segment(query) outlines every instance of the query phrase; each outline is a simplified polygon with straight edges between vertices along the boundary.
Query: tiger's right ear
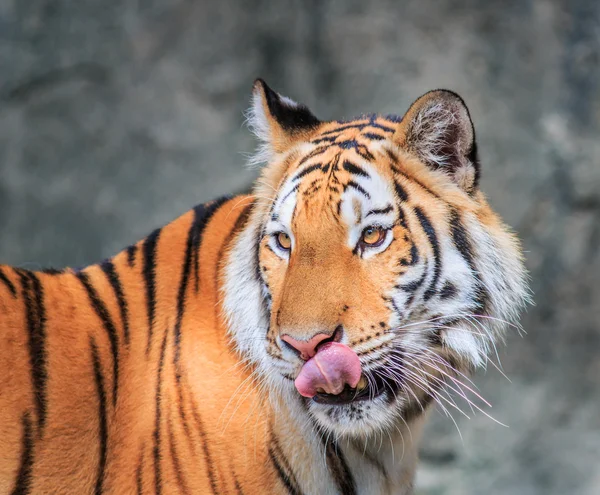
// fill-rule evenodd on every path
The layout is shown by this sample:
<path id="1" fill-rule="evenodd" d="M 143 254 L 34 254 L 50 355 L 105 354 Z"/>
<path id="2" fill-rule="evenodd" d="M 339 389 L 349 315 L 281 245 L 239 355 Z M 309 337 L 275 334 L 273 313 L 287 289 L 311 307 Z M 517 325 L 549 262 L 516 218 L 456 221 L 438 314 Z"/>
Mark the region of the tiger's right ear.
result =
<path id="1" fill-rule="evenodd" d="M 247 121 L 250 128 L 260 142 L 257 152 L 251 160 L 252 165 L 268 162 L 273 155 L 284 151 L 300 140 L 308 139 L 310 135 L 321 122 L 305 105 L 301 105 L 286 97 L 280 95 L 269 87 L 262 79 L 258 79 L 254 82 L 252 94 L 252 105 L 247 114 Z"/>

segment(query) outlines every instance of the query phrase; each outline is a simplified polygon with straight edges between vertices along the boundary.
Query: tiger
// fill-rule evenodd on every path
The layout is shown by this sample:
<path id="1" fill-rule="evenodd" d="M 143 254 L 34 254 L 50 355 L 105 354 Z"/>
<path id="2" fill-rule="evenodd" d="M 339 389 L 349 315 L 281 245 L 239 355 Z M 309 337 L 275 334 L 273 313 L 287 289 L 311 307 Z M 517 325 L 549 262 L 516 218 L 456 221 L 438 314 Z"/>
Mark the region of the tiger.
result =
<path id="1" fill-rule="evenodd" d="M 366 114 L 350 120 L 320 120 L 304 105 L 282 96 L 258 78 L 253 87 L 248 122 L 260 145 L 251 161 L 263 167 L 250 193 L 203 203 L 111 258 L 80 269 L 34 271 L 2 265 L 0 275 L 0 494 L 408 494 L 413 493 L 420 438 L 429 410 L 436 404 L 444 410 L 452 405 L 451 392 L 468 398 L 470 372 L 485 365 L 529 300 L 528 283 L 520 241 L 491 208 L 480 188 L 480 166 L 473 123 L 463 99 L 449 90 L 433 90 L 416 99 L 403 116 Z"/>

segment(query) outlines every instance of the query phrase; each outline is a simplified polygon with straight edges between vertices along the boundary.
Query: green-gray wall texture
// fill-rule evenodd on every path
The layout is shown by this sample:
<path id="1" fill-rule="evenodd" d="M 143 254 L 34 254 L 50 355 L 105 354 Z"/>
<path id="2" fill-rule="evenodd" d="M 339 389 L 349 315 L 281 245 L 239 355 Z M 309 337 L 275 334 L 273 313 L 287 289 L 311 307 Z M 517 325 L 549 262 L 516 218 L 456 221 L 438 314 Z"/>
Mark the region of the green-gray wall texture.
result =
<path id="1" fill-rule="evenodd" d="M 474 376 L 482 394 L 495 406 L 488 412 L 508 429 L 457 400 L 470 419 L 454 410 L 454 421 L 434 409 L 423 440 L 417 492 L 423 494 L 600 494 L 600 2 L 589 0 L 430 0 L 410 1 L 388 0 L 0 0 L 0 261 L 28 268 L 81 266 L 109 256 L 198 203 L 246 188 L 257 174 L 244 164 L 255 143 L 243 123 L 252 81 L 260 76 L 281 93 L 308 104 L 322 119 L 350 117 L 364 112 L 401 113 L 423 92 L 439 87 L 455 90 L 466 100 L 476 125 L 482 162 L 483 187 L 492 204 L 523 239 L 537 304 L 523 318 L 526 335 L 513 331 L 499 351 L 503 374 L 492 366 Z"/>

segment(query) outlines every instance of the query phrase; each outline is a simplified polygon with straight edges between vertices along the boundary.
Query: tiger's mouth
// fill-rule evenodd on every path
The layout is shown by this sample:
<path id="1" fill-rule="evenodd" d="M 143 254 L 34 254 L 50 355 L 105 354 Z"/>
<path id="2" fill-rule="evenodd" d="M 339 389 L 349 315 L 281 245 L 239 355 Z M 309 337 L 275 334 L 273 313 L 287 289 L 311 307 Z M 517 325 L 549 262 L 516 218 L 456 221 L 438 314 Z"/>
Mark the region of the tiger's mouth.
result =
<path id="1" fill-rule="evenodd" d="M 386 394 L 391 399 L 397 396 L 400 386 L 396 380 L 389 379 L 375 369 L 374 371 L 369 372 L 369 379 L 363 373 L 359 382 L 356 387 L 350 387 L 347 383 L 339 394 L 332 394 L 324 392 L 319 392 L 311 398 L 313 401 L 319 404 L 334 406 L 341 406 L 363 401 L 371 401 Z"/>
<path id="2" fill-rule="evenodd" d="M 340 406 L 362 401 L 373 400 L 387 393 L 388 399 L 393 400 L 400 385 L 392 376 L 396 377 L 397 373 L 390 374 L 383 368 L 374 369 L 368 371 L 364 370 L 356 352 L 346 345 L 338 342 L 328 342 L 318 349 L 317 353 L 304 364 L 294 382 L 297 390 L 301 395 L 319 404 L 334 406 Z"/>

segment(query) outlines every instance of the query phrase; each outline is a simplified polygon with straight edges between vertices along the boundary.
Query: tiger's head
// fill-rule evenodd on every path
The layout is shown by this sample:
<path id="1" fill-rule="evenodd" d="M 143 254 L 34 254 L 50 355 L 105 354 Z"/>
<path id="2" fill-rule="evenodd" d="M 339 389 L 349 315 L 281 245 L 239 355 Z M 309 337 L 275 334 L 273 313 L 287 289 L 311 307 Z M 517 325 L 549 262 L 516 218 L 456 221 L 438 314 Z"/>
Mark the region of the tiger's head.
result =
<path id="1" fill-rule="evenodd" d="M 480 169 L 472 121 L 463 100 L 451 91 L 435 90 L 417 99 L 403 117 L 367 115 L 349 121 L 320 121 L 305 107 L 273 91 L 261 80 L 255 82 L 249 122 L 261 143 L 256 160 L 266 164 L 254 190 L 255 203 L 246 226 L 235 241 L 225 270 L 224 307 L 233 340 L 271 392 L 289 401 L 301 403 L 307 413 L 326 431 L 352 436 L 370 435 L 410 420 L 434 400 L 443 405 L 447 388 L 466 392 L 462 373 L 486 364 L 489 353 L 507 326 L 513 324 L 528 296 L 520 245 L 488 205 L 479 188 Z"/>

